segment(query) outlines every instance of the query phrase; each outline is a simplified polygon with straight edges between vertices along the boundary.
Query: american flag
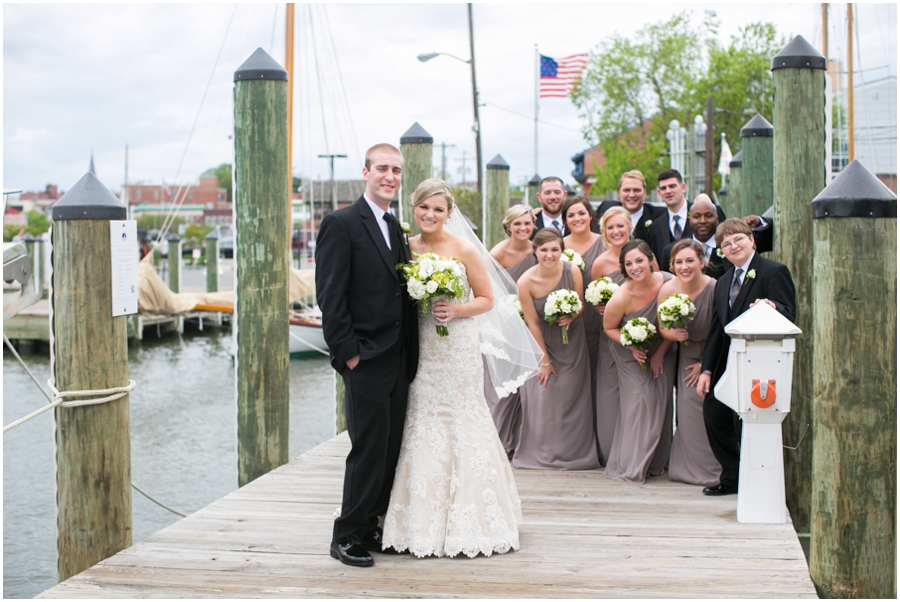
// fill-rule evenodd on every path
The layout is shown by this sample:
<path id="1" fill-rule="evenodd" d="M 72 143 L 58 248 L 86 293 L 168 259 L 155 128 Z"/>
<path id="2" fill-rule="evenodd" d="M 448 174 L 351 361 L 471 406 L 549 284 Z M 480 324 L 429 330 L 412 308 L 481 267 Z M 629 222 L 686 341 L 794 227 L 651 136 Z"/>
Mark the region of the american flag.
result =
<path id="1" fill-rule="evenodd" d="M 540 98 L 563 98 L 567 97 L 575 81 L 580 78 L 582 72 L 587 62 L 587 54 L 583 53 L 557 59 L 540 55 L 540 83 L 539 94 Z"/>

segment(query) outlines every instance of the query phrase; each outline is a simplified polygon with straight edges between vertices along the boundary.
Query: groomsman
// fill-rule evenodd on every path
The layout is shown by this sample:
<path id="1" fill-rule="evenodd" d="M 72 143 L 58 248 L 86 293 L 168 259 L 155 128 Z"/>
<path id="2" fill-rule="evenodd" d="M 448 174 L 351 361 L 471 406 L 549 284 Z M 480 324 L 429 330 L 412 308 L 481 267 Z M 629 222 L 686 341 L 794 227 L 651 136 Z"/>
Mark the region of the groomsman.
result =
<path id="1" fill-rule="evenodd" d="M 773 208 L 771 205 L 761 216 L 751 215 L 746 216 L 742 219 L 752 230 L 757 246 L 757 250 L 761 253 L 773 251 Z"/>
<path id="2" fill-rule="evenodd" d="M 739 218 L 731 218 L 719 225 L 716 232 L 717 243 L 733 266 L 715 284 L 713 317 L 705 345 L 701 365 L 702 372 L 697 383 L 697 394 L 704 399 L 703 409 L 704 421 L 711 449 L 722 467 L 719 485 L 702 489 L 705 495 L 719 496 L 737 493 L 740 461 L 741 422 L 736 412 L 714 397 L 714 388 L 726 369 L 731 338 L 724 331 L 725 326 L 759 302 L 766 302 L 792 322 L 796 318 L 795 288 L 789 269 L 782 264 L 764 258 L 756 252 L 753 234 L 748 226 Z"/>
<path id="3" fill-rule="evenodd" d="M 621 174 L 618 190 L 620 201 L 605 201 L 600 204 L 597 211 L 598 219 L 610 208 L 616 206 L 623 206 L 630 214 L 633 238 L 649 241 L 649 226 L 655 218 L 664 213 L 664 209 L 645 203 L 646 191 L 646 182 L 641 170 L 632 170 Z"/>
<path id="4" fill-rule="evenodd" d="M 706 194 L 699 194 L 690 207 L 688 221 L 693 240 L 697 242 L 704 250 L 707 264 L 704 273 L 716 280 L 732 267 L 731 263 L 720 254 L 720 249 L 717 248 L 715 234 L 719 221 L 718 213 L 715 206 Z M 660 259 L 660 268 L 665 271 L 670 271 L 670 253 L 676 242 L 672 242 L 663 248 Z"/>
<path id="5" fill-rule="evenodd" d="M 567 196 L 567 192 L 564 184 L 560 178 L 553 176 L 542 178 L 538 186 L 537 198 L 541 205 L 541 210 L 536 212 L 535 221 L 535 228 L 531 238 L 542 228 L 551 227 L 555 228 L 564 236 L 570 234 L 562 221 L 562 208 Z"/>
<path id="6" fill-rule="evenodd" d="M 649 237 L 648 241 L 655 256 L 659 259 L 665 246 L 683 238 L 690 238 L 692 234 L 688 218 L 688 214 L 691 204 L 686 202 L 684 196 L 687 188 L 680 173 L 674 169 L 667 169 L 658 174 L 658 194 L 665 204 L 667 210 L 653 221 L 649 227 Z M 725 220 L 724 214 L 718 206 L 717 211 L 720 222 Z"/>

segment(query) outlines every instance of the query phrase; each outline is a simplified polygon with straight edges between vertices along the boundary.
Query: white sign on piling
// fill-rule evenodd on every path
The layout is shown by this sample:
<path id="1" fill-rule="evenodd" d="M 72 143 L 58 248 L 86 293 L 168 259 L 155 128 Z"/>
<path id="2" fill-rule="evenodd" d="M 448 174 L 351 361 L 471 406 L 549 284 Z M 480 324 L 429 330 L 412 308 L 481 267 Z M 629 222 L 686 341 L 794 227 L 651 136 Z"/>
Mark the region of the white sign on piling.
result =
<path id="1" fill-rule="evenodd" d="M 113 317 L 137 313 L 138 297 L 138 280 L 137 276 L 139 259 L 139 248 L 137 234 L 137 225 L 135 220 L 110 220 L 110 237 L 112 284 L 112 312 Z"/>

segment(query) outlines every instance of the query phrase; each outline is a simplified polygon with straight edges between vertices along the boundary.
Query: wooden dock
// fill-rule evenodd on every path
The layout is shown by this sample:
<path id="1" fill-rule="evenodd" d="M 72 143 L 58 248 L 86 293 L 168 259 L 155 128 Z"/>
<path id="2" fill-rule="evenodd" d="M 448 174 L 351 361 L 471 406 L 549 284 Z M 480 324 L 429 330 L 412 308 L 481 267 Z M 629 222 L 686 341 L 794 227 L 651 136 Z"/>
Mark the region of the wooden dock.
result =
<path id="1" fill-rule="evenodd" d="M 333 513 L 340 503 L 344 460 L 350 442 L 344 433 L 192 515 L 41 594 L 40 598 L 371 597 L 577 598 L 610 597 L 667 598 L 816 598 L 816 594 L 801 547 L 792 525 L 740 525 L 735 518 L 736 497 L 710 498 L 701 495 L 699 488 L 671 482 L 663 476 L 638 486 L 606 480 L 599 472 L 515 471 L 524 514 L 519 552 L 472 559 L 375 555 L 375 568 L 350 568 L 329 557 Z"/>

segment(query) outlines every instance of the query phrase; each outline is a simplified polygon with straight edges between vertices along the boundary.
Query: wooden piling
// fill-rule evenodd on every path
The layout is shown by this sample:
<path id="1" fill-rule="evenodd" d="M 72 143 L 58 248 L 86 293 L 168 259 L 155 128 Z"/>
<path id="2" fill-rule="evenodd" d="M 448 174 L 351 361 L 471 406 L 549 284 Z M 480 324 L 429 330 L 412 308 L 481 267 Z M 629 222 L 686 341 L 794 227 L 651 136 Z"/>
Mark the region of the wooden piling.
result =
<path id="1" fill-rule="evenodd" d="M 400 138 L 400 149 L 403 160 L 403 166 L 399 204 L 401 213 L 401 219 L 410 225 L 411 235 L 418 234 L 418 229 L 412 214 L 411 196 L 422 181 L 432 177 L 433 160 L 433 137 L 416 121 Z"/>
<path id="2" fill-rule="evenodd" d="M 218 268 L 219 246 L 219 236 L 217 230 L 215 228 L 207 234 L 205 239 L 206 247 L 205 251 L 206 255 L 206 288 L 207 292 L 218 292 Z"/>
<path id="3" fill-rule="evenodd" d="M 43 242 L 40 238 L 36 238 L 27 233 L 24 239 L 26 251 L 32 263 L 32 272 L 35 285 L 37 290 L 43 295 L 44 290 L 43 287 L 44 278 L 43 259 Z"/>
<path id="4" fill-rule="evenodd" d="M 537 196 L 538 189 L 541 178 L 537 173 L 529 181 L 527 184 L 528 192 L 528 204 L 533 208 L 537 208 L 541 206 Z"/>
<path id="5" fill-rule="evenodd" d="M 53 269 L 52 273 L 53 339 L 51 363 L 57 391 L 94 390 L 125 386 L 128 382 L 126 316 L 113 317 L 110 236 L 109 219 L 126 220 L 126 207 L 89 171 L 52 208 Z M 76 407 L 56 407 L 55 414 L 58 577 L 60 582 L 132 545 L 132 518 L 129 395 L 110 402 Z"/>
<path id="6" fill-rule="evenodd" d="M 896 196 L 859 162 L 854 159 L 812 203 L 815 259 L 814 367 L 812 497 L 810 572 L 822 598 L 896 598 L 896 467 L 897 444 L 896 421 L 897 350 L 896 329 L 897 275 Z"/>
<path id="7" fill-rule="evenodd" d="M 499 153 L 486 165 L 486 206 L 487 210 L 485 215 L 483 240 L 486 248 L 490 249 L 505 238 L 502 222 L 509 207 L 510 200 L 509 185 L 509 176 L 510 166 Z"/>
<path id="8" fill-rule="evenodd" d="M 810 210 L 810 202 L 825 186 L 826 169 L 825 128 L 825 58 L 799 34 L 772 61 L 774 92 L 774 127 L 773 146 L 774 168 L 774 258 L 789 267 L 796 286 L 796 324 L 805 334 L 798 339 L 794 362 L 791 412 L 783 424 L 784 441 L 789 445 L 795 445 L 811 421 L 813 337 L 811 336 L 814 305 L 812 220 Z M 809 533 L 810 522 L 812 447 L 811 440 L 803 440 L 798 449 L 785 451 L 785 472 L 787 504 L 797 533 Z"/>
<path id="9" fill-rule="evenodd" d="M 742 156 L 741 203 L 740 216 L 761 215 L 773 205 L 773 168 L 773 126 L 764 118 L 760 114 L 756 114 L 741 130 L 742 144 Z"/>
<path id="10" fill-rule="evenodd" d="M 181 293 L 182 254 L 183 244 L 178 235 L 171 233 L 167 236 L 168 250 L 168 285 L 170 290 L 174 293 Z"/>
<path id="11" fill-rule="evenodd" d="M 730 170 L 727 180 L 728 186 L 728 194 L 720 198 L 719 204 L 727 217 L 743 217 L 742 208 L 741 192 L 742 182 L 742 151 L 739 151 L 732 159 L 729 164 Z"/>
<path id="12" fill-rule="evenodd" d="M 259 47 L 234 73 L 235 209 L 235 265 L 236 271 L 235 334 L 237 351 L 235 364 L 238 418 L 238 482 L 242 486 L 289 461 L 289 284 L 290 250 L 288 205 L 284 200 L 289 197 L 287 147 L 287 72 Z"/>

